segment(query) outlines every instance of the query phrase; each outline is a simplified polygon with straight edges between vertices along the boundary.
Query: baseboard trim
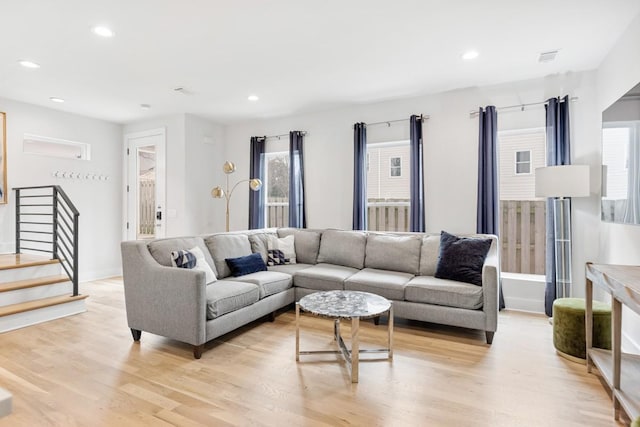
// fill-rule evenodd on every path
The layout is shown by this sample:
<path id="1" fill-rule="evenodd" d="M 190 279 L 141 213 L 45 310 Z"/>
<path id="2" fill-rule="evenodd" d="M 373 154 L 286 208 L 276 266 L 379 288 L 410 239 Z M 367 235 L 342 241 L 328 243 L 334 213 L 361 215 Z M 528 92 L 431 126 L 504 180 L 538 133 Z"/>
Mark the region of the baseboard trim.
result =
<path id="1" fill-rule="evenodd" d="M 79 283 L 87 282 L 120 276 L 122 276 L 122 271 L 121 267 L 116 269 L 111 269 L 98 271 L 82 272 L 81 271 Z"/>

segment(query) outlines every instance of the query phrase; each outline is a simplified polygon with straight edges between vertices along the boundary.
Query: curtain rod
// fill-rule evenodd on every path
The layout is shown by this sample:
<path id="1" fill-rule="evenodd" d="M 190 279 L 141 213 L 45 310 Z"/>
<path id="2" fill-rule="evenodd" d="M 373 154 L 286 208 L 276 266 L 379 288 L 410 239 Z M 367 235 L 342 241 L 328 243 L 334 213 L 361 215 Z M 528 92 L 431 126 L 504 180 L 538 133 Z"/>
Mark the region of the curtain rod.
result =
<path id="1" fill-rule="evenodd" d="M 497 111 L 501 110 L 519 108 L 523 111 L 524 111 L 525 107 L 547 104 L 548 101 L 540 101 L 542 102 L 526 103 L 515 105 L 501 107 L 497 107 L 496 109 Z M 476 111 L 471 111 L 469 114 L 471 119 L 479 115 L 479 111 L 475 110 Z M 572 97 L 568 99 L 573 102 L 577 101 L 580 98 L 576 97 Z M 560 100 L 560 102 L 565 102 L 562 100 Z"/>
<path id="2" fill-rule="evenodd" d="M 261 141 L 263 142 L 266 141 L 268 139 L 276 139 L 281 140 L 281 138 L 285 137 L 289 137 L 289 133 L 285 133 L 287 134 L 284 134 L 268 136 L 258 137 L 263 139 Z M 307 133 L 306 131 L 301 131 L 302 135 L 306 137 Z"/>
<path id="3" fill-rule="evenodd" d="M 405 122 L 409 119 L 405 118 L 406 119 L 400 119 L 392 120 L 377 122 L 369 123 L 365 123 L 366 127 L 380 125 L 386 124 L 389 128 L 391 125 L 391 123 L 404 122 Z M 430 116 L 425 114 L 420 115 L 422 123 L 423 122 L 431 117 Z"/>

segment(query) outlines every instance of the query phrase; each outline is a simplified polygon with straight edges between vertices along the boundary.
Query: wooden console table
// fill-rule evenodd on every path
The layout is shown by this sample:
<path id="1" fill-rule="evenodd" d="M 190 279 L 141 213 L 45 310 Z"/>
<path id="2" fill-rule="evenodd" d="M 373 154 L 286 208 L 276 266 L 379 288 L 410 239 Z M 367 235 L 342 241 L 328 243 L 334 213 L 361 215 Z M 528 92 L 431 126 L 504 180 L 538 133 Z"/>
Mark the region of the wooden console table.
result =
<path id="1" fill-rule="evenodd" d="M 621 408 L 632 421 L 640 416 L 640 356 L 622 353 L 621 348 L 622 306 L 624 304 L 635 312 L 640 314 L 640 266 L 609 265 L 586 263 L 586 309 L 585 314 L 587 358 L 587 368 L 589 373 L 594 365 L 612 390 L 615 420 L 619 420 Z M 612 351 L 592 347 L 592 317 L 593 283 L 612 295 Z"/>

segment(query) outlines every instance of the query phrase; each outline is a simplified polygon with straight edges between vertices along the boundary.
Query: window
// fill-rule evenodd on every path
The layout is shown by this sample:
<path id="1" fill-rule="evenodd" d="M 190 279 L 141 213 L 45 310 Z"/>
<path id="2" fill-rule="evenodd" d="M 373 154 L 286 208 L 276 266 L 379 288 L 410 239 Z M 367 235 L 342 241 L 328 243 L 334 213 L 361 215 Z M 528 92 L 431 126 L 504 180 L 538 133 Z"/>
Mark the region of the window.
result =
<path id="1" fill-rule="evenodd" d="M 410 175 L 409 170 L 403 170 L 402 159 L 409 158 L 409 140 L 367 144 L 367 203 L 368 229 L 374 231 L 408 231 L 409 227 Z"/>
<path id="2" fill-rule="evenodd" d="M 524 151 L 516 151 L 515 156 L 515 171 L 516 175 L 522 175 L 531 173 L 531 150 Z"/>
<path id="3" fill-rule="evenodd" d="M 545 272 L 545 244 L 546 226 L 545 222 L 546 200 L 535 196 L 535 169 L 546 165 L 546 136 L 544 128 L 534 128 L 503 131 L 498 131 L 499 185 L 500 199 L 499 203 L 500 215 L 500 230 L 499 235 L 502 250 L 501 263 L 501 272 L 543 275 Z"/>
<path id="4" fill-rule="evenodd" d="M 265 225 L 268 227 L 287 227 L 289 223 L 288 213 L 289 199 L 289 152 L 265 153 L 265 172 L 264 176 L 265 180 L 264 184 L 265 192 Z"/>
<path id="5" fill-rule="evenodd" d="M 28 134 L 24 134 L 23 145 L 23 153 L 34 154 L 53 157 L 59 157 L 69 159 L 90 160 L 90 145 L 87 143 L 77 142 L 54 138 Z"/>
<path id="6" fill-rule="evenodd" d="M 390 166 L 390 177 L 401 177 L 402 175 L 402 164 L 401 157 L 391 157 L 389 162 Z"/>

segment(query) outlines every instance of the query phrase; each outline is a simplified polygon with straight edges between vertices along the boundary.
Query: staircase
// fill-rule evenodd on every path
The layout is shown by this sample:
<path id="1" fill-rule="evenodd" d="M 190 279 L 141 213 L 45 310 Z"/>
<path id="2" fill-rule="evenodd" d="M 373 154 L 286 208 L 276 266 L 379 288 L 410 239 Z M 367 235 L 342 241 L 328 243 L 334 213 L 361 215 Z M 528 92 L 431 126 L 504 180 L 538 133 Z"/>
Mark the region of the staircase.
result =
<path id="1" fill-rule="evenodd" d="M 85 302 L 86 295 L 73 295 L 73 285 L 69 278 L 66 274 L 61 274 L 62 270 L 59 260 L 37 255 L 25 254 L 0 255 L 0 333 L 86 311 Z"/>
<path id="2" fill-rule="evenodd" d="M 78 289 L 78 211 L 61 188 L 56 186 L 14 188 L 16 208 L 16 253 L 0 255 L 0 333 L 79 313 L 86 311 L 85 301 L 86 295 L 80 295 Z"/>

